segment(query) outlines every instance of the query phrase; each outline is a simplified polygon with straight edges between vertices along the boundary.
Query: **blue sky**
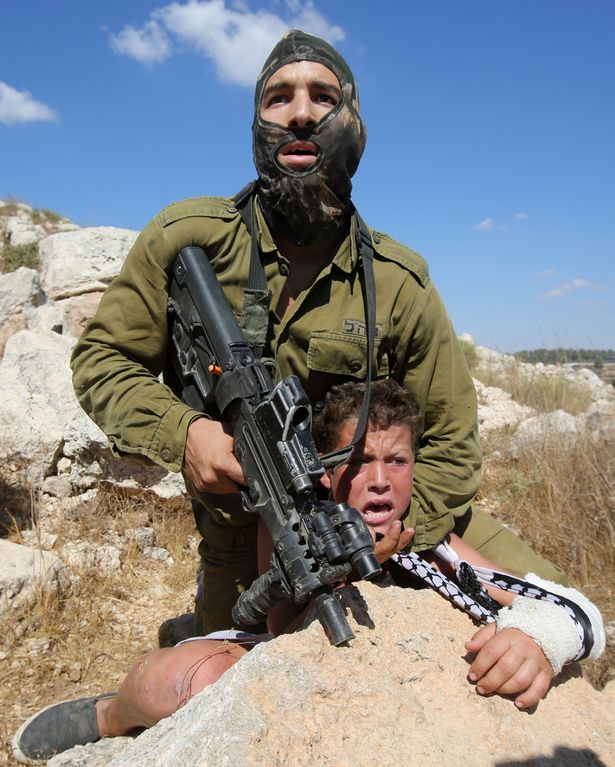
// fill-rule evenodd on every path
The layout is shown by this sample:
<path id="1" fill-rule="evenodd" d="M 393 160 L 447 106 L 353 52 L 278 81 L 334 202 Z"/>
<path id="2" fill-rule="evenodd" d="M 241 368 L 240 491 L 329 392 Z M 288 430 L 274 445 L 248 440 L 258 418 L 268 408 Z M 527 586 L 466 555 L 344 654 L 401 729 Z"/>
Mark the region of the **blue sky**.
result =
<path id="1" fill-rule="evenodd" d="M 365 0 L 197 0 L 168 3 L 151 0 L 23 0 L 2 3 L 0 30 L 0 195 L 57 211 L 83 226 L 109 225 L 140 229 L 160 208 L 177 199 L 200 194 L 233 194 L 254 176 L 251 154 L 252 84 L 264 58 L 286 27 L 299 27 L 328 38 L 344 54 L 358 79 L 369 140 L 355 180 L 353 198 L 366 221 L 424 255 L 458 332 L 470 332 L 478 343 L 506 352 L 542 346 L 615 347 L 615 8 L 612 0 L 444 0 L 369 3 Z"/>

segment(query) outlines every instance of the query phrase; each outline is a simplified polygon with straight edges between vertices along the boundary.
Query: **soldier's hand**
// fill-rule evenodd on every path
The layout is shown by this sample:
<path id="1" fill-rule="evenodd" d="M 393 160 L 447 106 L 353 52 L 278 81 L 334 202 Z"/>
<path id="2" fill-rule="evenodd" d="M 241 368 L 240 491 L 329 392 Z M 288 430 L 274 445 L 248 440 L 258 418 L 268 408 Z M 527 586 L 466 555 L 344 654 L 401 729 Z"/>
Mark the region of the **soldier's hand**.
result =
<path id="1" fill-rule="evenodd" d="M 245 481 L 241 467 L 233 453 L 233 437 L 225 431 L 221 423 L 203 418 L 198 418 L 191 423 L 188 429 L 184 457 L 184 468 L 192 485 L 197 491 L 222 494 L 238 493 L 240 489 L 239 485 L 244 485 Z"/>
<path id="2" fill-rule="evenodd" d="M 377 559 L 380 564 L 386 562 L 391 556 L 407 546 L 410 542 L 414 534 L 414 529 L 410 528 L 402 529 L 402 522 L 396 519 L 390 526 L 385 534 L 377 536 L 374 545 L 374 552 Z"/>
<path id="3" fill-rule="evenodd" d="M 518 708 L 527 708 L 536 704 L 546 694 L 553 676 L 552 668 L 541 649 L 531 637 L 516 628 L 507 628 L 495 634 L 495 624 L 491 623 L 479 630 L 465 646 L 468 651 L 478 653 L 469 670 L 468 679 L 475 684 L 478 694 L 499 693 L 505 695 L 517 695 L 514 702 Z"/>

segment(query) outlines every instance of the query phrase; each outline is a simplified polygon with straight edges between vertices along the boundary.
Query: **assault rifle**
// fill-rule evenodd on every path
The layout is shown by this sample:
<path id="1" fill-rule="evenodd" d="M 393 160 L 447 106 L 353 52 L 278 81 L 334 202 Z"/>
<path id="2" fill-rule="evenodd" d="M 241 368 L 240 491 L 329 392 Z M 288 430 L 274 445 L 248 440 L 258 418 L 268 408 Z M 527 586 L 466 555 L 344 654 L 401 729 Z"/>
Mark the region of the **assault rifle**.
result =
<path id="1" fill-rule="evenodd" d="M 186 247 L 177 255 L 171 279 L 169 307 L 174 366 L 183 387 L 183 399 L 193 408 L 212 413 L 231 426 L 234 439 L 234 453 L 243 470 L 248 489 L 242 491 L 243 509 L 260 514 L 275 544 L 269 570 L 240 595 L 231 615 L 236 623 L 252 625 L 261 621 L 275 605 L 286 599 L 300 605 L 315 597 L 320 620 L 331 643 L 337 646 L 355 637 L 332 588 L 346 577 L 354 566 L 362 579 L 372 579 L 382 571 L 375 556 L 370 533 L 357 510 L 344 503 L 319 500 L 316 488 L 324 470 L 311 435 L 311 405 L 298 378 L 292 374 L 275 386 L 265 365 L 254 355 L 235 318 L 202 247 Z"/>

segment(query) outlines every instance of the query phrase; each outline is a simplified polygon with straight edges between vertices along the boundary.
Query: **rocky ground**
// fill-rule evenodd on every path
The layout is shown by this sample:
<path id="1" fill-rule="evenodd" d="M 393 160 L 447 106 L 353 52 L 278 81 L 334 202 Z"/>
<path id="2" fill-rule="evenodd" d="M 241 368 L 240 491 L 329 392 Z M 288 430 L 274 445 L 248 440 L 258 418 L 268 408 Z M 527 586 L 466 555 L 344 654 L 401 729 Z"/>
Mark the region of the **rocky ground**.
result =
<path id="1" fill-rule="evenodd" d="M 13 764 L 8 743 L 12 732 L 25 717 L 50 702 L 115 688 L 133 659 L 156 646 L 159 622 L 191 608 L 195 589 L 196 539 L 190 510 L 178 477 L 133 460 L 113 460 L 100 431 L 82 413 L 72 393 L 67 361 L 74 341 L 122 261 L 136 233 L 110 228 L 84 229 L 13 203 L 0 208 L 0 235 L 13 244 L 37 243 L 38 265 L 0 275 L 1 362 L 0 367 L 0 609 L 0 735 L 4 743 L 0 763 Z M 552 695 L 543 719 L 517 713 L 508 701 L 477 699 L 465 683 L 460 648 L 468 630 L 467 619 L 431 600 L 427 612 L 441 620 L 464 621 L 444 628 L 445 645 L 454 645 L 454 666 L 442 647 L 425 650 L 421 636 L 432 628 L 418 625 L 393 594 L 375 622 L 389 633 L 360 630 L 356 658 L 347 666 L 316 638 L 318 626 L 303 637 L 251 654 L 247 671 L 221 683 L 208 704 L 222 716 L 242 717 L 225 699 L 231 690 L 260 701 L 272 720 L 263 724 L 254 706 L 249 716 L 260 724 L 251 731 L 244 716 L 244 739 L 223 763 L 214 757 L 230 744 L 211 740 L 209 762 L 171 756 L 168 729 L 160 729 L 160 742 L 170 755 L 156 762 L 150 733 L 147 742 L 149 764 L 251 764 L 244 750 L 259 742 L 270 764 L 393 765 L 407 738 L 434 721 L 448 724 L 431 735 L 438 748 L 421 741 L 422 764 L 615 765 L 615 751 L 600 708 L 614 712 L 613 698 L 573 679 L 564 696 Z M 478 503 L 487 511 L 534 535 L 533 544 L 568 570 L 600 606 L 609 624 L 610 647 L 598 670 L 590 670 L 590 679 L 599 687 L 615 677 L 615 570 L 612 554 L 615 544 L 612 450 L 593 452 L 595 444 L 615 445 L 614 390 L 590 372 L 567 371 L 548 366 L 520 366 L 506 356 L 476 346 L 480 428 L 486 451 L 485 484 Z M 544 466 L 537 481 L 538 459 L 525 460 L 537 444 L 548 466 L 562 464 L 563 474 L 548 484 Z M 566 477 L 576 472 L 563 466 L 564 451 L 584 481 L 581 492 L 591 495 L 585 508 L 576 488 L 564 488 Z M 290 717 L 294 733 L 310 740 L 302 757 L 283 730 Z M 560 398 L 545 412 L 538 401 L 518 394 L 526 390 Z M 309 693 L 309 705 L 293 703 L 292 679 Z M 559 535 L 568 523 L 579 540 L 574 552 Z M 312 673 L 322 659 L 336 683 Z M 93 750 L 68 764 L 96 765 Z M 270 683 L 274 668 L 278 694 L 285 705 L 277 708 Z M 550 740 L 541 739 L 540 728 L 559 734 L 563 720 L 567 731 Z M 562 486 L 568 499 L 549 501 L 554 486 Z M 395 630 L 406 632 L 409 643 L 388 642 Z M 128 752 L 113 764 L 134 764 L 134 752 Z M 538 720 L 537 731 L 524 740 L 524 727 Z M 529 515 L 521 519 L 512 512 L 526 503 Z M 583 447 L 587 467 L 570 451 Z M 209 716 L 194 706 L 196 723 Z M 445 687 L 444 669 L 457 686 Z M 593 719 L 579 709 L 579 700 L 591 710 Z M 104 748 L 100 765 L 112 759 Z M 301 656 L 298 673 L 290 659 Z M 549 504 L 556 506 L 548 526 Z M 590 491 L 589 473 L 597 475 Z M 358 667 L 369 672 L 359 679 Z M 348 677 L 338 684 L 336 674 Z"/>

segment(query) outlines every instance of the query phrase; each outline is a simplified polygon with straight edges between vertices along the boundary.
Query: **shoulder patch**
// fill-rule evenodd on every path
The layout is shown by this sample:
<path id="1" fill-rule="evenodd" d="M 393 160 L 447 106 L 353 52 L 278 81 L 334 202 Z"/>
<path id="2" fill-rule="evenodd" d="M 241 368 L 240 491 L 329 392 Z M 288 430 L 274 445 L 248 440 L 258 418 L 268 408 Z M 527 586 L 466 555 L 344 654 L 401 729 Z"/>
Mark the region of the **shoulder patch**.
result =
<path id="1" fill-rule="evenodd" d="M 183 219 L 193 217 L 204 217 L 230 220 L 239 215 L 233 203 L 233 199 L 229 197 L 210 197 L 200 196 L 179 201 L 171 204 L 163 209 L 158 216 L 163 227 Z"/>
<path id="2" fill-rule="evenodd" d="M 370 229 L 375 253 L 382 258 L 396 262 L 413 274 L 422 287 L 426 287 L 430 280 L 428 265 L 424 259 L 416 252 L 398 242 L 385 233 L 375 231 Z"/>

